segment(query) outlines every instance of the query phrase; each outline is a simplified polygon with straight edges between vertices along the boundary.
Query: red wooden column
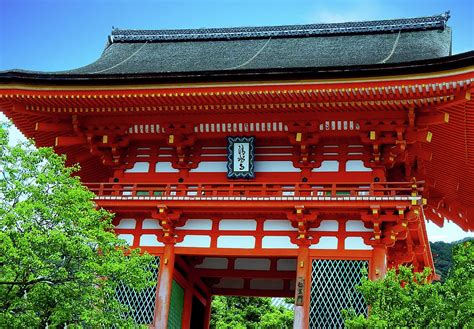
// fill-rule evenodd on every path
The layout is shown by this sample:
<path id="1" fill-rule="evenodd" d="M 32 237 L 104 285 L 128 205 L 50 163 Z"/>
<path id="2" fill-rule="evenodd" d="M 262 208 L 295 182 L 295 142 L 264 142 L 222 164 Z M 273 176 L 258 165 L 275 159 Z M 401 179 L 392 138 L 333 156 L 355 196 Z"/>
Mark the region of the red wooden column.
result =
<path id="1" fill-rule="evenodd" d="M 292 242 L 299 246 L 298 253 L 296 274 L 295 295 L 295 314 L 293 328 L 296 329 L 305 329 L 309 327 L 309 315 L 310 289 L 311 281 L 310 277 L 311 271 L 311 264 L 309 255 L 310 237 L 308 231 L 312 223 L 316 220 L 318 213 L 305 211 L 304 206 L 295 206 L 294 212 L 287 213 L 287 217 L 298 230 L 297 237 Z"/>
<path id="2" fill-rule="evenodd" d="M 187 283 L 185 287 L 184 297 L 184 301 L 182 319 L 182 329 L 186 329 L 190 328 L 192 311 L 193 298 L 194 292 L 193 286 L 194 284 L 192 276 Z"/>
<path id="3" fill-rule="evenodd" d="M 155 313 L 153 327 L 159 329 L 167 329 L 171 296 L 175 258 L 175 247 L 176 239 L 175 228 L 180 218 L 181 214 L 180 212 L 172 212 L 164 205 L 158 205 L 157 210 L 152 212 L 151 217 L 158 220 L 163 229 L 163 235 L 162 239 L 164 244 L 164 252 L 160 262 L 160 269 L 157 288 L 157 296 L 155 304 Z"/>
<path id="4" fill-rule="evenodd" d="M 204 319 L 204 328 L 209 328 L 210 324 L 211 314 L 211 310 L 212 296 L 208 296 L 208 297 L 206 300 L 205 310 Z"/>
<path id="5" fill-rule="evenodd" d="M 311 264 L 309 256 L 309 251 L 308 246 L 300 246 L 298 253 L 296 277 L 295 294 L 295 303 L 294 322 L 293 329 L 299 329 L 308 328 L 309 324 L 309 320 L 310 282 L 310 270 Z"/>
<path id="6" fill-rule="evenodd" d="M 164 253 L 161 259 L 160 266 L 157 289 L 157 296 L 155 304 L 155 314 L 153 328 L 160 329 L 167 329 L 172 286 L 174 266 L 175 260 L 174 243 L 166 243 L 164 249 Z"/>
<path id="7" fill-rule="evenodd" d="M 372 254 L 372 258 L 370 263 L 370 267 L 369 276 L 371 280 L 376 280 L 384 277 L 386 273 L 387 268 L 386 253 L 387 253 L 385 245 L 375 245 Z"/>

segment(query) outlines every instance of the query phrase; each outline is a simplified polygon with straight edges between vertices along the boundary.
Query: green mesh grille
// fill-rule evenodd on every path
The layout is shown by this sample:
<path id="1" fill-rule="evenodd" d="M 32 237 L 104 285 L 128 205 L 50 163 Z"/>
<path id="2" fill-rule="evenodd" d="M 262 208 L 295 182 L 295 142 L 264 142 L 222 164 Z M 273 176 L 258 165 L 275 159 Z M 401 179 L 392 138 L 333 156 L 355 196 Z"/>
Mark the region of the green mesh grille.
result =
<path id="1" fill-rule="evenodd" d="M 311 288 L 310 315 L 309 328 L 338 328 L 343 327 L 343 321 L 340 310 L 353 308 L 357 314 L 367 314 L 367 308 L 363 296 L 354 289 L 359 284 L 362 277 L 361 269 L 367 267 L 368 262 L 360 260 L 312 260 Z"/>
<path id="2" fill-rule="evenodd" d="M 127 305 L 131 308 L 131 312 L 126 316 L 131 316 L 137 324 L 151 324 L 153 321 L 155 307 L 156 293 L 156 285 L 154 286 L 138 292 L 121 284 L 116 290 L 116 296 L 121 303 Z M 153 271 L 153 278 L 156 283 L 157 281 L 160 262 L 160 257 L 155 257 L 154 264 L 156 268 L 151 267 L 149 271 Z"/>
<path id="3" fill-rule="evenodd" d="M 170 305 L 169 315 L 168 322 L 168 329 L 181 329 L 182 320 L 182 316 L 184 303 L 184 289 L 173 279 L 172 287 Z"/>

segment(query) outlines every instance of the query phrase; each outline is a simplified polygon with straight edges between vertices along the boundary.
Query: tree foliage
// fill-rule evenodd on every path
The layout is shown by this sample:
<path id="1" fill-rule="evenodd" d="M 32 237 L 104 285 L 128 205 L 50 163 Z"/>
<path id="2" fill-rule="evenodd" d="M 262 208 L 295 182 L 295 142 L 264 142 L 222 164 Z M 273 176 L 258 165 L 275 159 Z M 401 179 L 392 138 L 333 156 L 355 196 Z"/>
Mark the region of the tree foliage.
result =
<path id="1" fill-rule="evenodd" d="M 7 130 L 0 128 L 0 328 L 70 327 L 102 327 L 114 324 L 132 324 L 131 319 L 125 319 L 123 315 L 127 309 L 114 298 L 115 288 L 121 283 L 138 289 L 150 286 L 151 272 L 144 270 L 150 265 L 151 255 L 140 256 L 138 250 L 130 250 L 123 240 L 119 240 L 112 231 L 111 214 L 101 209 L 97 209 L 92 201 L 93 194 L 81 185 L 78 177 L 72 176 L 79 167 L 65 167 L 65 158 L 57 155 L 49 148 L 34 148 L 31 142 L 9 147 Z"/>
<path id="2" fill-rule="evenodd" d="M 399 266 L 398 272 L 394 269 L 389 270 L 384 279 L 373 281 L 364 278 L 359 289 L 370 306 L 370 315 L 367 319 L 361 315 L 357 316 L 351 309 L 343 311 L 346 326 L 354 328 L 380 328 L 403 327 L 418 328 L 459 327 L 474 328 L 474 245 L 471 241 L 457 245 L 453 250 L 453 267 L 444 283 L 429 283 L 428 278 L 431 269 L 426 269 L 421 273 L 414 273 L 411 267 Z"/>
<path id="3" fill-rule="evenodd" d="M 271 298 L 241 297 L 236 297 L 214 296 L 212 302 L 211 329 L 289 329 L 293 327 L 293 320 L 294 316 L 293 312 L 283 307 L 279 307 L 271 305 Z"/>

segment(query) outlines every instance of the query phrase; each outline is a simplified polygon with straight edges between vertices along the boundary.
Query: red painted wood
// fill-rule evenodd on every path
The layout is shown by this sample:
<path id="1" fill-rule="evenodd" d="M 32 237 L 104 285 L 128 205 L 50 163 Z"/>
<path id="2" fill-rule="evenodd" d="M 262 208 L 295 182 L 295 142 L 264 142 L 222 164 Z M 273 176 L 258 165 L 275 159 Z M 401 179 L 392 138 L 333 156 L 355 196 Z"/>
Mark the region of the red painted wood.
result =
<path id="1" fill-rule="evenodd" d="M 164 248 L 164 252 L 160 262 L 160 269 L 157 290 L 157 296 L 155 306 L 155 313 L 153 327 L 157 329 L 167 329 L 168 323 L 169 308 L 170 304 L 175 258 L 174 248 L 174 244 L 166 244 Z"/>
<path id="2" fill-rule="evenodd" d="M 302 246 L 298 250 L 296 281 L 297 283 L 299 277 L 304 278 L 304 298 L 303 305 L 299 306 L 295 305 L 294 314 L 294 322 L 293 329 L 299 329 L 308 328 L 309 324 L 309 289 L 311 282 L 310 276 L 310 272 L 311 264 L 309 256 L 309 248 Z M 298 295 L 296 286 L 295 293 L 295 299 Z"/>

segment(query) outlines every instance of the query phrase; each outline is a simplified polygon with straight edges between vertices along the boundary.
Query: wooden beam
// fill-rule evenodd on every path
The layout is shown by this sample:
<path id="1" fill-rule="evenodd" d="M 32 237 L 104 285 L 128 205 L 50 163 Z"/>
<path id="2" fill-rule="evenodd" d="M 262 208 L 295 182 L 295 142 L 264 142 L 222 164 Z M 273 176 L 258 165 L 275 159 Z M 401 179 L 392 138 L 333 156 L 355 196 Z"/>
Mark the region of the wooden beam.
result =
<path id="1" fill-rule="evenodd" d="M 199 268 L 194 270 L 195 274 L 201 277 L 223 277 L 246 278 L 273 278 L 290 279 L 294 279 L 295 275 L 295 271 L 291 271 L 259 270 L 235 270 L 229 269 L 225 270 L 207 269 L 203 269 Z"/>
<path id="2" fill-rule="evenodd" d="M 235 296 L 239 296 L 262 297 L 293 297 L 295 291 L 286 289 L 278 290 L 251 289 L 244 289 L 222 288 L 212 288 L 212 295 Z"/>
<path id="3" fill-rule="evenodd" d="M 72 126 L 71 124 L 61 123 L 52 123 L 40 122 L 36 122 L 35 125 L 35 131 L 40 132 L 63 132 L 72 131 Z"/>
<path id="4" fill-rule="evenodd" d="M 442 124 L 450 122 L 449 121 L 449 113 L 445 112 L 441 113 L 439 113 L 434 115 L 418 116 L 416 120 L 416 125 L 419 126 L 426 126 Z"/>
<path id="5" fill-rule="evenodd" d="M 55 147 L 65 147 L 78 145 L 85 144 L 87 143 L 85 139 L 83 137 L 75 136 L 57 136 L 55 140 Z"/>

